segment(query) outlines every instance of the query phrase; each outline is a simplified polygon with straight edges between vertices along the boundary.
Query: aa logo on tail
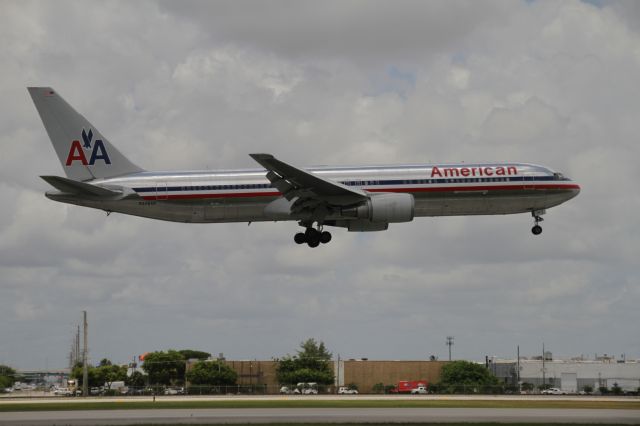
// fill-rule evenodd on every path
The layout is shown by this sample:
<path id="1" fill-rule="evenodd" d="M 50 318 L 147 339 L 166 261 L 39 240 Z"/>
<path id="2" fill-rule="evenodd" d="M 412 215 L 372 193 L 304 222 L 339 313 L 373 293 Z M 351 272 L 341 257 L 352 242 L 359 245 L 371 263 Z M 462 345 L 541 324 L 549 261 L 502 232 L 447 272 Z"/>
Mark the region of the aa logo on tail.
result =
<path id="1" fill-rule="evenodd" d="M 92 129 L 89 129 L 88 134 L 83 128 L 82 133 L 83 144 L 81 144 L 79 140 L 72 141 L 68 156 L 66 162 L 66 166 L 71 166 L 76 161 L 80 161 L 82 165 L 94 165 L 97 160 L 103 160 L 107 164 L 111 164 L 111 162 L 102 140 L 97 138 L 93 143 L 93 148 L 92 145 L 93 134 Z M 92 150 L 88 162 L 85 154 L 85 150 L 88 152 Z"/>

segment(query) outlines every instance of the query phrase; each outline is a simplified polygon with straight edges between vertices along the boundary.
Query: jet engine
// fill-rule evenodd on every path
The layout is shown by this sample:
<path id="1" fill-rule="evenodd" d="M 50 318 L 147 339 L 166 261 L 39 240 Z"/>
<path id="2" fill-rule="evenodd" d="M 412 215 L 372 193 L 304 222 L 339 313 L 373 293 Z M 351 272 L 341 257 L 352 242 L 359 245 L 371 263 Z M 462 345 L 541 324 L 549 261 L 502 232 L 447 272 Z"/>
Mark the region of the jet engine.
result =
<path id="1" fill-rule="evenodd" d="M 391 223 L 410 222 L 414 219 L 415 201 L 413 195 L 402 193 L 382 193 L 380 194 L 374 194 L 364 203 L 356 207 L 342 209 L 342 215 L 346 217 L 352 217 L 358 219 L 363 219 L 378 223 Z"/>

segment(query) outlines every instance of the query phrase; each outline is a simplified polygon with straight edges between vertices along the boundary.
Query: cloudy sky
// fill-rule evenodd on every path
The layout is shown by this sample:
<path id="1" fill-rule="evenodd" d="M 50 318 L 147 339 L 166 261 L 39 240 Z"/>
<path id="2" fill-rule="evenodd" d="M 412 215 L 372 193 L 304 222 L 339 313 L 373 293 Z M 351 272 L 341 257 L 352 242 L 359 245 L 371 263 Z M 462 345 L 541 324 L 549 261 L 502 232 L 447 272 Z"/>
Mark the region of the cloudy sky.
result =
<path id="1" fill-rule="evenodd" d="M 483 359 L 485 355 L 513 357 L 519 344 L 523 355 L 539 353 L 543 342 L 558 357 L 607 353 L 640 359 L 639 312 L 640 194 L 638 190 L 640 146 L 640 7 L 637 2 L 579 1 L 418 1 L 38 2 L 0 0 L 0 280 L 0 362 L 20 368 L 63 368 L 82 309 L 89 312 L 91 358 L 124 362 L 143 352 L 173 348 L 197 348 L 232 359 L 267 359 L 294 351 L 300 341 L 314 336 L 343 358 L 402 359 L 446 358 L 445 336 L 455 336 L 454 358 Z M 548 212 L 541 237 L 532 237 L 530 216 L 426 218 L 391 226 L 388 232 L 359 234 L 336 229 L 332 243 L 314 250 L 293 244 L 296 223 L 186 225 L 161 222 L 54 203 L 42 195 L 50 187 L 37 176 L 64 174 L 25 87 L 50 84 L 135 162 L 148 170 L 243 168 L 256 166 L 247 153 L 268 151 L 298 165 L 474 161 L 522 161 L 542 164 L 567 174 L 583 186 L 579 197 Z"/>

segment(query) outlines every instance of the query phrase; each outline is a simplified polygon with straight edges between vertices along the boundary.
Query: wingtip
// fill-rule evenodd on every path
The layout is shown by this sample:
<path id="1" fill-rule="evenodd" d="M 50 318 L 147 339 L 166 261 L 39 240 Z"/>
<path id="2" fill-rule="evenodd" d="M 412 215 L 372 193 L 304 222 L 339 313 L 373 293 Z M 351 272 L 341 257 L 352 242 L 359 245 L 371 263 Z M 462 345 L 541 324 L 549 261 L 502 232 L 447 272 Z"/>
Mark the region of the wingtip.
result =
<path id="1" fill-rule="evenodd" d="M 28 86 L 27 89 L 31 96 L 33 97 L 40 93 L 45 96 L 52 96 L 56 93 L 54 89 L 50 87 L 46 86 Z"/>
<path id="2" fill-rule="evenodd" d="M 274 157 L 273 155 L 265 153 L 250 153 L 252 154 L 248 154 L 255 160 L 262 160 L 273 159 Z"/>

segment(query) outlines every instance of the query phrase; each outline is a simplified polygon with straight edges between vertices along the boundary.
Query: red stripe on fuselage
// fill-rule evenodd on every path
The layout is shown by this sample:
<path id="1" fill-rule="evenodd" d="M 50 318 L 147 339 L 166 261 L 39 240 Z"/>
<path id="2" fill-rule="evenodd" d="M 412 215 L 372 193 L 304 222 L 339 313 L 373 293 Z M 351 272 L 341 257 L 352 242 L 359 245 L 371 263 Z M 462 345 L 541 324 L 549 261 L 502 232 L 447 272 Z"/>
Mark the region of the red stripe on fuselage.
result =
<path id="1" fill-rule="evenodd" d="M 143 196 L 142 198 L 146 200 L 182 199 L 216 198 L 243 198 L 266 197 L 282 196 L 281 192 L 275 191 L 277 192 L 251 192 L 219 193 L 195 194 L 159 194 L 151 196 Z"/>
<path id="2" fill-rule="evenodd" d="M 368 192 L 395 192 L 400 193 L 435 192 L 468 192 L 522 190 L 542 190 L 551 189 L 580 190 L 580 186 L 576 184 L 533 184 L 529 185 L 522 185 L 470 186 L 440 187 L 417 187 L 387 188 L 363 189 Z M 276 190 L 271 192 L 245 192 L 223 193 L 191 194 L 158 194 L 151 196 L 143 196 L 143 200 L 160 200 L 200 199 L 221 198 L 241 198 L 274 197 L 283 195 Z"/>
<path id="3" fill-rule="evenodd" d="M 579 190 L 580 186 L 576 184 L 533 184 L 529 185 L 506 185 L 484 186 L 467 186 L 445 187 L 430 187 L 408 188 L 399 188 L 377 189 L 368 190 L 368 192 L 405 192 L 409 193 L 418 192 L 474 192 L 502 190 L 531 190 L 554 189 L 560 189 Z"/>

